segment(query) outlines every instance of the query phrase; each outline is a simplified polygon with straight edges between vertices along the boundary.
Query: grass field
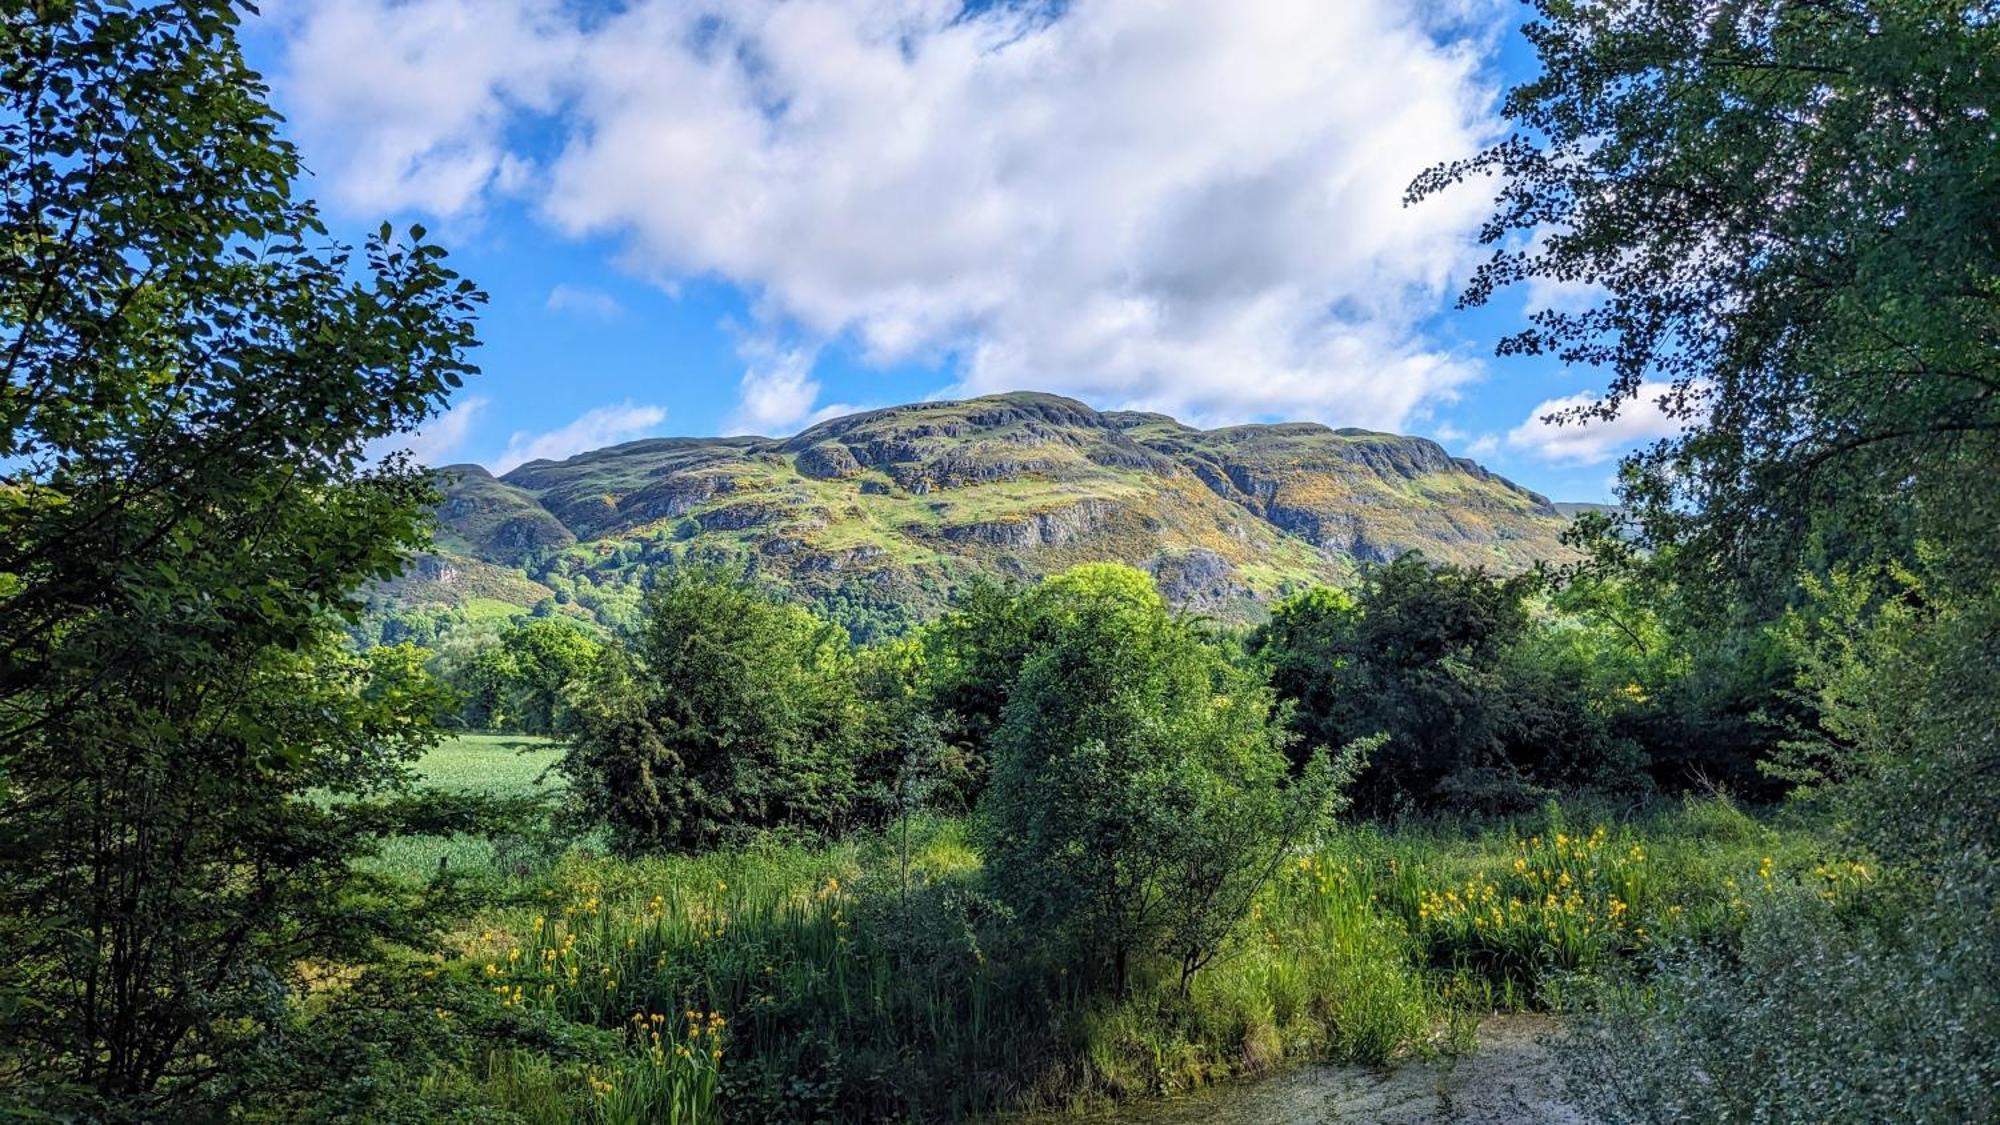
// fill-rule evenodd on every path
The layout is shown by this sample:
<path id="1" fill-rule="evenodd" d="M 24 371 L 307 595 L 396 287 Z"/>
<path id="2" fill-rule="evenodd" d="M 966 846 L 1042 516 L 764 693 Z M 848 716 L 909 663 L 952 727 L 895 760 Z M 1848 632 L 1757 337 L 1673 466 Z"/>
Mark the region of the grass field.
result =
<path id="1" fill-rule="evenodd" d="M 451 737 L 422 759 L 417 767 L 425 783 L 455 791 L 485 793 L 500 796 L 518 796 L 554 792 L 559 780 L 552 776 L 542 776 L 560 756 L 560 747 L 550 739 L 519 735 L 468 734 Z"/>
<path id="2" fill-rule="evenodd" d="M 550 739 L 518 735 L 465 734 L 449 738 L 419 761 L 417 769 L 423 783 L 450 791 L 509 796 L 554 795 L 562 781 L 548 770 L 561 755 L 560 747 Z M 459 836 L 406 838 L 386 843 L 377 862 L 385 869 L 418 879 L 438 870 L 441 864 L 454 871 L 487 870 L 493 866 L 495 846 L 486 839 Z"/>

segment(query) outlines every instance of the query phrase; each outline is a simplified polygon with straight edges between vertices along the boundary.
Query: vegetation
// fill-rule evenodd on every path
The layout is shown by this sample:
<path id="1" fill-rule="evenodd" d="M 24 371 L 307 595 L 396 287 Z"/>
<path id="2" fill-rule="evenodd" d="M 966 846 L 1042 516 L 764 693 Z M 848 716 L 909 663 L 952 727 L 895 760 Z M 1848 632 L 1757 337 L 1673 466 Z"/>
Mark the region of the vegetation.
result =
<path id="1" fill-rule="evenodd" d="M 650 596 L 631 651 L 615 650 L 583 689 L 576 736 L 563 763 L 578 817 L 607 826 L 614 846 L 625 853 L 664 849 L 700 850 L 759 830 L 783 826 L 830 833 L 844 827 L 857 798 L 861 719 L 852 660 L 845 635 L 804 611 L 715 572 L 676 571 Z"/>
<path id="2" fill-rule="evenodd" d="M 456 693 L 456 720 L 467 729 L 516 731 L 538 735 L 553 734 L 573 726 L 571 693 L 593 671 L 603 651 L 600 641 L 582 626 L 558 619 L 528 619 L 491 633 L 471 633 L 434 659 L 436 677 Z"/>
<path id="3" fill-rule="evenodd" d="M 776 1120 L 939 1119 L 1019 1105 L 1049 1107 L 1192 1088 L 1306 1057 L 1385 1061 L 1412 1051 L 1460 1050 L 1478 1012 L 1557 1002 L 1576 970 L 1653 956 L 1684 935 L 1732 935 L 1766 896 L 1830 889 L 1849 911 L 1879 877 L 1871 864 L 1830 866 L 1814 829 L 1780 830 L 1710 798 L 1615 822 L 1560 807 L 1468 831 L 1459 821 L 1338 829 L 1291 854 L 1255 893 L 1226 950 L 1183 988 L 1173 958 L 1143 958 L 1124 998 L 1049 964 L 1046 942 L 994 904 L 981 854 L 963 822 L 925 818 L 824 846 L 764 842 L 694 855 L 627 860 L 574 857 L 523 884 L 525 902 L 483 914 L 457 968 L 508 1010 L 619 1033 L 602 1052 L 555 1064 L 526 1052 L 470 1058 L 442 1080 L 475 1093 L 489 1110 L 641 1120 L 709 1089 L 735 1114 Z"/>
<path id="4" fill-rule="evenodd" d="M 994 737 L 995 773 L 985 804 L 988 856 L 1000 896 L 1021 924 L 1043 935 L 1047 950 L 1126 993 L 1135 959 L 1166 954 L 1179 963 L 1181 991 L 1213 957 L 1293 846 L 1315 835 L 1331 811 L 1343 779 L 1320 750 L 1300 777 L 1287 781 L 1286 740 L 1267 689 L 1173 618 L 1148 577 L 1127 568 L 1098 564 L 1057 577 L 1037 591 L 1036 600 L 1059 607 L 1048 638 L 1024 664 Z"/>
<path id="5" fill-rule="evenodd" d="M 1527 29 L 1543 73 L 1506 96 L 1519 133 L 1483 155 L 1427 172 L 1411 188 L 1417 198 L 1480 172 L 1499 177 L 1488 241 L 1501 247 L 1465 293 L 1469 304 L 1531 277 L 1593 286 L 1602 298 L 1580 312 L 1542 312 L 1501 347 L 1607 368 L 1610 394 L 1583 414 L 1608 415 L 1636 397 L 1653 398 L 1688 429 L 1626 462 L 1623 493 L 1634 518 L 1622 536 L 1597 517 L 1596 570 L 1635 573 L 1712 644 L 1787 621 L 1793 736 L 1765 760 L 1769 773 L 1840 811 L 1847 835 L 1891 858 L 1905 882 L 1880 917 L 1844 919 L 1801 897 L 1773 901 L 1740 945 L 1692 946 L 1610 998 L 1582 1028 L 1581 1070 L 1616 1095 L 1606 1115 L 1623 1119 L 1977 1118 L 1992 1115 L 1997 1044 L 1991 1020 L 1958 1015 L 2000 1007 L 2000 959 L 1994 954 L 1995 738 L 2000 507 L 1990 481 L 2000 461 L 2000 251 L 1989 218 L 2000 198 L 1991 109 L 2000 90 L 2000 31 L 1989 5 L 1920 0 L 1706 7 L 1663 3 L 1583 5 L 1547 0 Z M 1844 1012 L 1804 1011 L 1810 997 L 1838 996 Z M 1928 1016 L 1964 1037 L 1942 1046 Z"/>
<path id="6" fill-rule="evenodd" d="M 1545 73 L 1507 98 L 1523 135 L 1417 180 L 1415 197 L 1479 171 L 1498 174 L 1497 254 L 1466 298 L 1533 276 L 1601 286 L 1596 310 L 1544 313 L 1504 346 L 1611 368 L 1605 409 L 1656 393 L 1690 428 L 1626 465 L 1630 521 L 1588 512 L 1565 565 L 1507 577 L 1409 552 L 1456 496 L 1543 531 L 1546 503 L 1401 438 L 1287 425 L 1207 432 L 1030 394 L 837 418 L 791 440 L 651 441 L 451 484 L 367 447 L 423 423 L 467 374 L 478 294 L 416 230 L 341 247 L 291 190 L 300 170 L 236 45 L 237 4 L 72 2 L 0 15 L 0 355 L 0 1113 L 85 1120 L 938 1120 L 1179 1090 L 1308 1058 L 1367 1061 L 1463 1049 L 1482 1014 L 1533 1007 L 1563 1014 L 1576 1098 L 1607 1120 L 1990 1119 L 2000 1079 L 1998 588 L 1995 583 L 1996 284 L 1993 19 L 1937 0 L 1709 8 L 1543 2 L 1529 31 Z M 426 546 L 500 555 L 467 580 L 497 598 L 386 614 L 368 597 L 460 566 Z M 1358 488 L 1398 517 L 1377 542 L 1330 538 Z M 1288 592 L 1256 631 L 1176 609 Z M 1032 538 L 1038 582 L 969 581 Z M 822 578 L 851 563 L 887 578 L 867 591 Z M 1349 454 L 1401 468 L 1356 477 Z"/>
<path id="7" fill-rule="evenodd" d="M 364 660 L 337 644 L 339 618 L 358 611 L 363 583 L 392 575 L 425 540 L 430 490 L 405 462 L 369 466 L 363 444 L 417 426 L 466 375 L 478 293 L 415 228 L 402 240 L 386 227 L 358 251 L 330 241 L 311 206 L 290 195 L 300 167 L 236 46 L 234 6 L 191 0 L 171 10 L 84 1 L 10 7 L 0 21 L 0 205 L 4 396 L 0 398 L 0 927 L 0 1068 L 8 1098 L 63 1117 L 210 1117 L 266 1088 L 344 1082 L 356 1061 L 290 1050 L 305 1013 L 293 1003 L 328 966 L 353 978 L 352 998 L 401 987 L 385 942 L 426 948 L 463 903 L 448 885 L 421 892 L 356 867 L 381 837 L 467 822 L 467 801 L 423 800 L 407 791 L 407 763 L 429 743 L 434 697 L 402 680 L 399 662 Z M 355 1042 L 395 1031 L 374 1019 Z"/>

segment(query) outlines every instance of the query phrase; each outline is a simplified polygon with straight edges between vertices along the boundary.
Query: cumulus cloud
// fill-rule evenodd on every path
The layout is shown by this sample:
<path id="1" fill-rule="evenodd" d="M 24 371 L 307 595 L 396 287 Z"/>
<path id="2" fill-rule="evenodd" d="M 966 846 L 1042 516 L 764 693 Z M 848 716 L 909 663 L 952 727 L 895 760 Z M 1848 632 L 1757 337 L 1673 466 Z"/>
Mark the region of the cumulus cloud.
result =
<path id="1" fill-rule="evenodd" d="M 663 281 L 714 275 L 743 286 L 772 336 L 852 342 L 871 363 L 940 362 L 965 394 L 1032 386 L 1214 422 L 1278 415 L 1394 429 L 1480 375 L 1478 363 L 1426 342 L 1420 323 L 1463 269 L 1486 201 L 1472 190 L 1404 209 L 1402 186 L 1428 163 L 1471 152 L 1495 135 L 1484 39 L 1441 36 L 1497 18 L 1486 3 L 1278 0 L 1239 5 L 1146 1 L 964 6 L 957 0 L 638 0 L 584 19 L 537 0 L 450 0 L 356 0 L 316 13 L 290 41 L 285 91 L 308 121 L 341 121 L 353 134 L 322 148 L 307 129 L 307 151 L 350 199 L 457 212 L 516 182 L 545 221 L 572 235 L 616 239 L 632 268 Z M 750 362 L 738 418 L 768 428 L 811 415 L 819 389 L 811 374 Z M 515 153 L 509 129 L 544 113 L 557 139 L 545 154 Z M 378 56 L 348 76 L 344 51 Z M 413 90 L 414 113 L 394 113 L 404 86 Z"/>
<path id="2" fill-rule="evenodd" d="M 821 385 L 811 374 L 816 355 L 809 349 L 778 350 L 759 346 L 745 349 L 749 364 L 741 380 L 739 404 L 724 427 L 732 432 L 773 433 L 788 431 L 813 414 Z"/>
<path id="3" fill-rule="evenodd" d="M 1662 404 L 1673 402 L 1674 394 L 1671 384 L 1650 382 L 1641 384 L 1637 395 L 1621 405 L 1615 418 L 1557 421 L 1548 419 L 1598 403 L 1599 395 L 1584 393 L 1547 400 L 1535 407 L 1528 419 L 1507 433 L 1506 445 L 1546 461 L 1580 465 L 1604 462 L 1640 443 L 1681 434 L 1689 420 Z"/>
<path id="4" fill-rule="evenodd" d="M 541 433 L 516 432 L 512 435 L 504 452 L 490 467 L 496 473 L 504 473 L 523 463 L 534 460 L 557 460 L 620 442 L 646 436 L 667 417 L 666 409 L 653 405 L 643 405 L 627 402 L 590 410 L 564 427 Z"/>
<path id="5" fill-rule="evenodd" d="M 625 310 L 620 302 L 610 294 L 580 286 L 559 282 L 551 290 L 544 305 L 548 310 L 608 320 L 622 315 Z"/>
<path id="6" fill-rule="evenodd" d="M 278 100 L 288 113 L 310 167 L 320 171 L 336 202 L 371 213 L 411 208 L 450 218 L 474 208 L 491 192 L 523 189 L 534 174 L 529 161 L 509 148 L 509 132 L 520 114 L 552 110 L 558 77 L 569 67 L 578 39 L 554 0 L 340 0 L 332 3 L 287 4 L 277 14 L 285 40 L 285 66 L 274 82 Z"/>
<path id="7" fill-rule="evenodd" d="M 408 451 L 414 460 L 423 465 L 434 466 L 447 462 L 448 458 L 466 442 L 476 421 L 489 405 L 489 400 L 479 396 L 471 396 L 457 402 L 445 412 L 433 418 L 415 432 L 378 439 L 370 445 L 368 452 L 371 458 L 378 459 L 396 451 Z"/>

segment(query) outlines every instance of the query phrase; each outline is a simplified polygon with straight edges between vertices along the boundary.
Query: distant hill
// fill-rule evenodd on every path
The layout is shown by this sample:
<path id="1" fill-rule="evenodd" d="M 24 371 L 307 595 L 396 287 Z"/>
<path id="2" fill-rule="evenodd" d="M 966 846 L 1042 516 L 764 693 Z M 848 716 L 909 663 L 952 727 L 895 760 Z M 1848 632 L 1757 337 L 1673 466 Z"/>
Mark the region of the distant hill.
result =
<path id="1" fill-rule="evenodd" d="M 962 401 L 909 404 L 826 421 L 792 437 L 671 438 L 631 442 L 555 462 L 531 461 L 497 478 L 476 464 L 445 467 L 436 552 L 379 593 L 383 606 L 553 600 L 542 608 L 614 623 L 629 617 L 649 573 L 692 559 L 739 560 L 865 635 L 894 630 L 938 612 L 969 576 L 1032 579 L 1084 561 L 1115 560 L 1147 569 L 1178 605 L 1231 619 L 1255 618 L 1262 604 L 1300 585 L 1346 579 L 1358 565 L 1418 550 L 1433 558 L 1511 571 L 1570 554 L 1557 540 L 1570 518 L 1549 501 L 1423 439 L 1297 422 L 1198 430 L 1159 414 L 1099 411 L 1059 395 L 1016 393 Z"/>
<path id="2" fill-rule="evenodd" d="M 1601 513 L 1614 516 L 1623 512 L 1622 507 L 1613 504 L 1586 502 L 1558 502 L 1553 505 L 1559 514 L 1572 519 L 1587 513 Z"/>

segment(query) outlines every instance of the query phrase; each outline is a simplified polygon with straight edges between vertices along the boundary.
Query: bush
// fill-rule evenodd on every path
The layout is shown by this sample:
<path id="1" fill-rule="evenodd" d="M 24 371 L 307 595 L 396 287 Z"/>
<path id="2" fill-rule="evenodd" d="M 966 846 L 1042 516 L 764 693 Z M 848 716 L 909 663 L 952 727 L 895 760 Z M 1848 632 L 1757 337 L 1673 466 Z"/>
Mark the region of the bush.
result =
<path id="1" fill-rule="evenodd" d="M 1589 995 L 1563 1051 L 1571 1076 L 1571 1094 L 1598 1119 L 1612 1122 L 1991 1121 L 2000 1113 L 2000 885 L 1991 866 L 1967 866 L 1925 898 L 1883 904 L 1882 912 L 1854 917 L 1824 891 L 1801 885 L 1754 899 L 1740 946 L 1692 943 L 1661 956 L 1649 977 L 1629 977 Z"/>
<path id="2" fill-rule="evenodd" d="M 857 796 L 863 720 L 846 633 L 737 579 L 702 569 L 676 570 L 650 595 L 631 646 L 611 650 L 577 695 L 576 732 L 559 768 L 569 779 L 574 817 L 609 828 L 612 845 L 624 852 L 704 849 L 769 828 L 835 833 L 847 826 Z"/>
<path id="3" fill-rule="evenodd" d="M 1474 569 L 1430 564 L 1414 553 L 1365 573 L 1354 594 L 1315 589 L 1280 604 L 1252 640 L 1280 696 L 1295 705 L 1295 727 L 1309 743 L 1336 745 L 1378 734 L 1387 737 L 1356 781 L 1355 803 L 1371 815 L 1442 808 L 1505 814 L 1531 808 L 1559 791 L 1588 787 L 1629 791 L 1645 788 L 1641 751 L 1614 728 L 1628 701 L 1590 674 L 1590 649 L 1575 642 L 1580 622 L 1531 618 L 1526 601 L 1541 581 L 1534 574 L 1501 581 Z"/>
<path id="4" fill-rule="evenodd" d="M 984 805 L 992 886 L 1029 929 L 1081 970 L 1125 994 L 1135 959 L 1162 953 L 1177 961 L 1181 992 L 1217 951 L 1292 844 L 1315 831 L 1330 810 L 1351 763 L 1338 770 L 1320 753 L 1301 777 L 1287 784 L 1286 735 L 1268 690 L 1170 614 L 1149 577 L 1128 568 L 1093 564 L 1044 583 L 1033 596 L 1052 636 L 1028 659 L 996 733 L 993 782 Z"/>

